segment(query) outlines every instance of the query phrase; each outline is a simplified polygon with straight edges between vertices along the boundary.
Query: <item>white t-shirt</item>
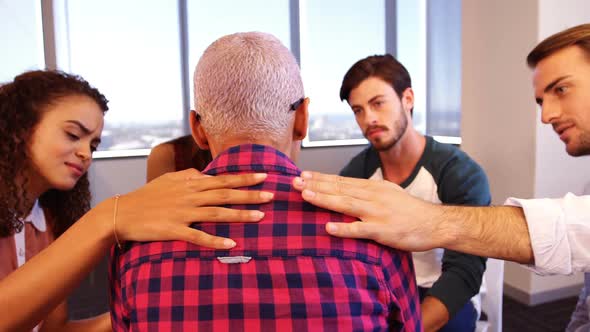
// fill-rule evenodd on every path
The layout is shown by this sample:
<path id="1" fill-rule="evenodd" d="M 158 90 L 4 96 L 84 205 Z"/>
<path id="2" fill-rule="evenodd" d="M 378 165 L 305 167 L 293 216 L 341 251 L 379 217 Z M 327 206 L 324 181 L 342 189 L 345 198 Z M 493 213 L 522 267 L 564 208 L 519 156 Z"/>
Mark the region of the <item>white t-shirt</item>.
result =
<path id="1" fill-rule="evenodd" d="M 445 249 L 439 248 L 429 250 L 420 252 L 412 252 L 413 261 L 414 263 L 417 283 L 419 287 L 430 288 L 439 279 L 442 273 L 442 260 Z M 412 196 L 437 204 L 442 204 L 437 194 L 437 184 L 433 177 L 425 168 L 421 167 L 414 179 L 404 190 Z M 482 284 L 480 288 L 480 292 L 470 299 L 473 304 L 479 318 L 481 311 L 481 295 L 486 293 L 486 286 L 485 279 L 482 279 Z M 383 173 L 379 167 L 370 178 L 372 180 L 384 180 Z"/>

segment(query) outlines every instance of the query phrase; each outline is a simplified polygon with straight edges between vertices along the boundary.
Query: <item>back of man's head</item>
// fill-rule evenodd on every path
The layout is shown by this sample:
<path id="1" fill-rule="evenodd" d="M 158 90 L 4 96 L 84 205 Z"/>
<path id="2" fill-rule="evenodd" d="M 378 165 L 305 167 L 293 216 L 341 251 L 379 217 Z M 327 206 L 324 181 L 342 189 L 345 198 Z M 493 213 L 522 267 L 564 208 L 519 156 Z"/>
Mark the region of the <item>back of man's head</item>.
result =
<path id="1" fill-rule="evenodd" d="M 194 75 L 195 100 L 196 110 L 201 118 L 201 124 L 211 139 L 218 140 L 232 138 L 255 141 L 258 137 L 263 137 L 272 142 L 279 142 L 292 135 L 288 131 L 294 115 L 289 106 L 304 96 L 303 86 L 298 65 L 290 51 L 275 37 L 269 34 L 256 32 L 229 34 L 217 40 L 206 49 L 197 66 Z"/>

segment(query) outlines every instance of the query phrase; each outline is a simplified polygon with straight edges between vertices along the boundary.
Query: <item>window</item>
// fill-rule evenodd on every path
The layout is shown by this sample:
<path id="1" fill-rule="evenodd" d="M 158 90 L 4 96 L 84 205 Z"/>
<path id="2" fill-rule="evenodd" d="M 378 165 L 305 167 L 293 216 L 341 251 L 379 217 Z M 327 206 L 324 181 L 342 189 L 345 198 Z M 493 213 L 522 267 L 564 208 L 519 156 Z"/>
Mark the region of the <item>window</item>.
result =
<path id="1" fill-rule="evenodd" d="M 188 32 L 189 58 L 188 77 L 190 88 L 190 106 L 194 105 L 193 94 L 194 88 L 192 82 L 194 70 L 203 52 L 212 42 L 225 35 L 237 32 L 258 31 L 273 34 L 287 47 L 291 47 L 291 30 L 289 4 L 289 0 L 252 0 L 246 1 L 224 0 L 192 0 L 187 2 L 188 22 Z M 264 7 L 264 11 L 259 10 Z"/>
<path id="2" fill-rule="evenodd" d="M 177 2 L 158 0 L 128 0 L 124 1 L 110 0 L 78 0 L 62 2 L 63 7 L 58 7 L 56 19 L 65 22 L 65 29 L 59 32 L 58 39 L 65 42 L 57 50 L 58 67 L 80 75 L 101 91 L 110 101 L 101 143 L 96 156 L 113 155 L 146 154 L 152 146 L 170 138 L 183 135 L 183 105 L 181 79 L 181 56 Z"/>
<path id="3" fill-rule="evenodd" d="M 444 1 L 430 0 L 397 0 L 396 14 L 396 57 L 408 70 L 412 79 L 412 85 L 415 95 L 415 105 L 413 115 L 413 125 L 421 133 L 430 135 L 439 141 L 447 143 L 460 144 L 461 66 L 461 0 L 448 0 Z"/>
<path id="4" fill-rule="evenodd" d="M 367 1 L 343 0 L 306 1 L 300 0 L 300 11 L 301 67 L 306 95 L 310 97 L 308 136 L 304 142 L 304 146 L 341 145 L 353 143 L 362 144 L 366 143 L 347 102 L 340 102 L 339 93 L 344 74 L 358 60 L 372 54 L 382 54 L 386 52 L 386 29 L 384 7 L 384 0 L 373 0 Z"/>
<path id="5" fill-rule="evenodd" d="M 43 36 L 40 1 L 29 0 L 13 1 L 4 1 L 0 0 L 0 39 L 2 46 L 2 62 L 0 65 L 0 82 L 12 81 L 15 76 L 27 70 L 32 70 L 45 68 Z"/>
<path id="6" fill-rule="evenodd" d="M 427 33 L 428 39 L 428 51 L 426 55 L 428 62 L 428 86 L 427 90 L 428 96 L 428 103 L 427 132 L 432 135 L 440 136 L 440 140 L 456 143 L 460 143 L 461 95 L 461 0 L 434 1 L 430 0 L 428 4 L 428 29 Z"/>
<path id="7" fill-rule="evenodd" d="M 322 146 L 366 143 L 347 104 L 339 100 L 339 90 L 343 76 L 353 63 L 371 54 L 392 53 L 406 66 L 411 75 L 416 98 L 414 124 L 419 131 L 458 142 L 460 126 L 460 0 L 437 1 L 427 0 L 278 0 L 274 1 L 258 0 L 245 1 L 229 0 L 129 0 L 125 1 L 105 0 L 0 1 L 0 32 L 5 49 L 3 62 L 0 66 L 0 80 L 10 80 L 17 74 L 27 69 L 44 67 L 46 58 L 49 66 L 81 75 L 105 94 L 110 101 L 110 109 L 105 118 L 103 141 L 95 157 L 109 156 L 146 155 L 155 144 L 188 133 L 188 112 L 192 107 L 192 78 L 195 67 L 204 49 L 213 41 L 223 35 L 240 31 L 260 31 L 272 33 L 291 49 L 301 66 L 306 95 L 311 98 L 309 134 L 303 146 Z M 44 44 L 42 31 L 46 31 Z"/>
<path id="8" fill-rule="evenodd" d="M 413 122 L 414 126 L 420 133 L 427 133 L 426 126 L 427 104 L 426 87 L 427 64 L 426 53 L 427 46 L 426 33 L 426 0 L 397 0 L 396 17 L 396 57 L 406 68 L 410 74 L 415 98 L 415 102 L 413 114 Z"/>

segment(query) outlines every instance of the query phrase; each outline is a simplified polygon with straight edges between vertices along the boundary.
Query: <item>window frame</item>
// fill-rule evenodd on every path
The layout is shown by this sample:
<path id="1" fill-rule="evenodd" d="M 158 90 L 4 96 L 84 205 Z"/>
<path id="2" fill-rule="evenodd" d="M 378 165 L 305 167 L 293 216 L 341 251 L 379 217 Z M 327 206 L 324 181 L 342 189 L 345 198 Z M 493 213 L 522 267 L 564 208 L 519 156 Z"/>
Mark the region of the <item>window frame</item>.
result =
<path id="1" fill-rule="evenodd" d="M 68 24 L 67 19 L 67 0 L 41 0 L 41 18 L 43 30 L 43 48 L 46 68 L 51 69 L 60 68 L 66 70 L 70 69 L 69 47 L 67 35 Z M 187 110 L 191 109 L 190 101 L 191 81 L 189 63 L 189 50 L 187 0 L 178 0 L 178 15 L 180 50 L 182 101 L 183 109 L 177 111 L 182 112 L 183 132 L 190 133 Z M 302 42 L 305 38 L 301 33 L 301 9 L 307 0 L 289 0 L 289 16 L 291 40 L 290 48 L 297 61 L 301 63 L 302 52 L 301 47 Z M 397 57 L 398 37 L 397 22 L 396 17 L 398 0 L 385 0 L 384 16 L 385 22 L 385 51 Z M 352 146 L 369 144 L 366 139 L 347 139 L 311 141 L 307 135 L 302 142 L 302 147 L 307 148 L 337 146 Z M 152 148 L 139 149 L 113 150 L 95 152 L 93 157 L 97 159 L 106 158 L 147 156 Z M 461 144 L 461 137 L 445 136 L 433 136 L 436 140 L 447 143 L 456 144 Z M 425 118 L 429 115 L 427 95 L 423 103 Z M 419 77 L 428 85 L 428 74 L 429 70 L 427 66 L 425 77 Z M 66 17 L 65 21 L 56 20 L 55 17 Z M 427 7 L 428 0 L 422 0 Z M 425 131 L 429 132 L 427 126 Z M 426 57 L 430 53 L 426 52 Z"/>

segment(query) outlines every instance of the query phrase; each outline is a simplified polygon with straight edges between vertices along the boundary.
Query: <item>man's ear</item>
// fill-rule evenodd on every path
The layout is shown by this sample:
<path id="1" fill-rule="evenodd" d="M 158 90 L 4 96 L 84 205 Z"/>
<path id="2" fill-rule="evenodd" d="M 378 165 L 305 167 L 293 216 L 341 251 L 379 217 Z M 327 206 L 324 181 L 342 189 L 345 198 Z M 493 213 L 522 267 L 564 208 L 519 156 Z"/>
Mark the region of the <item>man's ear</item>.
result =
<path id="1" fill-rule="evenodd" d="M 403 91 L 401 101 L 404 110 L 410 111 L 413 110 L 414 106 L 414 93 L 412 88 L 408 87 Z"/>
<path id="2" fill-rule="evenodd" d="M 200 149 L 205 150 L 209 150 L 209 143 L 207 137 L 203 128 L 200 122 L 200 118 L 194 110 L 189 113 L 189 122 L 193 138 Z"/>
<path id="3" fill-rule="evenodd" d="M 295 119 L 293 129 L 293 141 L 300 141 L 304 139 L 307 135 L 308 123 L 308 107 L 310 100 L 309 98 L 305 98 L 303 101 L 295 111 Z"/>

